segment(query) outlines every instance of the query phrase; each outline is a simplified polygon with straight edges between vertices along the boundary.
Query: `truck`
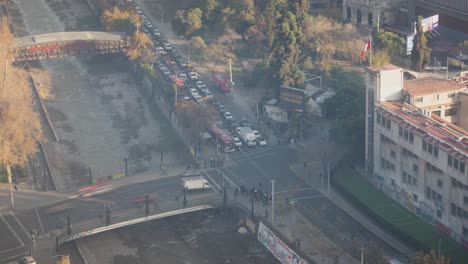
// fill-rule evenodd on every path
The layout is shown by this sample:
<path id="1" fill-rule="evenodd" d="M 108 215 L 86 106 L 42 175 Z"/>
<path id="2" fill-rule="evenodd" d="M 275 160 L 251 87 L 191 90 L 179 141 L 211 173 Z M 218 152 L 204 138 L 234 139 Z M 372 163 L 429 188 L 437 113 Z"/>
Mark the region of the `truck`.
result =
<path id="1" fill-rule="evenodd" d="M 187 190 L 203 190 L 211 188 L 209 183 L 205 178 L 201 176 L 196 176 L 198 177 L 193 177 L 183 178 L 182 180 L 183 188 Z"/>
<path id="2" fill-rule="evenodd" d="M 249 147 L 253 147 L 257 145 L 256 141 L 256 137 L 254 131 L 249 127 L 238 127 L 237 130 L 237 132 L 242 141 Z"/>
<path id="3" fill-rule="evenodd" d="M 221 73 L 216 73 L 216 72 L 212 74 L 212 78 L 216 85 L 219 91 L 227 93 L 228 92 L 230 92 L 231 88 L 231 82 L 229 76 L 225 74 Z"/>

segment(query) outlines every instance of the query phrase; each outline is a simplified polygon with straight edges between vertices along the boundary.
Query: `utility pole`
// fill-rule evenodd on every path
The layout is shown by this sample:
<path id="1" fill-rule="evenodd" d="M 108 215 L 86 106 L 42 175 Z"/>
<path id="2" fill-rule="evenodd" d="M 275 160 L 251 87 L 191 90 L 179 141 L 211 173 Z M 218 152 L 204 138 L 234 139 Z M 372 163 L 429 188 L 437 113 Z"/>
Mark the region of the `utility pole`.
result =
<path id="1" fill-rule="evenodd" d="M 43 185 L 44 191 L 47 191 L 46 180 L 46 172 L 43 172 Z"/>
<path id="2" fill-rule="evenodd" d="M 105 205 L 106 211 L 106 223 L 107 227 L 109 225 L 111 221 L 110 217 L 111 217 L 110 215 L 111 213 L 109 204 L 107 204 Z"/>
<path id="3" fill-rule="evenodd" d="M 295 206 L 296 200 L 291 200 L 291 203 L 290 201 L 293 211 L 293 216 L 292 214 L 293 220 L 293 240 L 295 243 L 297 239 L 296 236 L 296 217 Z"/>
<path id="4" fill-rule="evenodd" d="M 90 167 L 88 167 L 89 179 L 89 184 L 92 184 L 93 182 L 92 176 L 92 172 Z"/>
<path id="5" fill-rule="evenodd" d="M 126 158 L 124 158 L 124 176 L 127 177 L 128 175 L 128 159 Z"/>
<path id="6" fill-rule="evenodd" d="M 327 191 L 329 195 L 330 191 L 330 186 L 331 188 L 330 183 L 330 169 L 329 165 L 330 165 L 329 161 L 327 161 L 327 179 L 328 187 Z"/>
<path id="7" fill-rule="evenodd" d="M 185 207 L 187 204 L 186 193 L 186 189 L 184 186 L 183 191 L 183 206 Z"/>
<path id="8" fill-rule="evenodd" d="M 223 171 L 223 205 L 226 205 L 227 201 L 227 197 L 225 185 L 225 175 Z"/>
<path id="9" fill-rule="evenodd" d="M 148 215 L 149 213 L 149 196 L 147 195 L 145 195 L 145 214 Z"/>
<path id="10" fill-rule="evenodd" d="M 188 62 L 190 65 L 191 51 L 191 44 L 192 38 L 191 38 L 188 44 Z"/>
<path id="11" fill-rule="evenodd" d="M 69 236 L 72 232 L 72 230 L 70 221 L 70 217 L 71 216 L 67 215 L 67 233 Z"/>
<path id="12" fill-rule="evenodd" d="M 274 206 L 275 202 L 275 190 L 274 188 L 275 180 L 271 180 L 272 188 L 272 214 L 271 212 L 272 218 L 272 222 L 273 226 L 275 222 L 275 210 Z"/>

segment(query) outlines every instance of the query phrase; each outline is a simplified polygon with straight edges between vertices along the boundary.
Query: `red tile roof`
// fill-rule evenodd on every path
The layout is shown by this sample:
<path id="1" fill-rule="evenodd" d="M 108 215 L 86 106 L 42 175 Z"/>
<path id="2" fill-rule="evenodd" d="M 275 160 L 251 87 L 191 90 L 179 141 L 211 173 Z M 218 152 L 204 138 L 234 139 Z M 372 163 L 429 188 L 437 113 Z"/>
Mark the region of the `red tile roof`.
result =
<path id="1" fill-rule="evenodd" d="M 464 89 L 464 85 L 456 82 L 452 80 L 449 80 L 431 77 L 427 77 L 425 78 L 416 79 L 410 80 L 404 80 L 403 87 L 404 91 L 408 92 L 411 95 L 415 96 L 419 96 L 433 94 L 455 91 L 459 91 Z"/>
<path id="2" fill-rule="evenodd" d="M 418 109 L 410 105 L 404 104 L 401 102 L 393 101 L 391 102 L 376 102 L 376 108 L 382 112 L 387 112 L 387 117 L 393 120 L 403 126 L 408 126 L 412 127 L 412 131 L 428 140 L 432 139 L 438 142 L 437 145 L 449 152 L 454 151 L 458 153 L 457 157 L 468 161 L 468 132 L 465 130 L 435 115 L 431 115 L 431 119 L 417 111 L 410 111 Z"/>

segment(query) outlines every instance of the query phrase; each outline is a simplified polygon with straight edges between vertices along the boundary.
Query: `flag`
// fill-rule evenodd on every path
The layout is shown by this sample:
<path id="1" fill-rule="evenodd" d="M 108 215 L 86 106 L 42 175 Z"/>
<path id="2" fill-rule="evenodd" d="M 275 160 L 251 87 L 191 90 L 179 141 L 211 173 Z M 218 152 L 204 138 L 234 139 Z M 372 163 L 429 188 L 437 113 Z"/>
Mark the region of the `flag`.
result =
<path id="1" fill-rule="evenodd" d="M 371 41 L 369 40 L 366 44 L 366 45 L 362 52 L 361 51 L 361 55 L 360 58 L 363 59 L 365 57 L 367 50 L 371 49 Z"/>

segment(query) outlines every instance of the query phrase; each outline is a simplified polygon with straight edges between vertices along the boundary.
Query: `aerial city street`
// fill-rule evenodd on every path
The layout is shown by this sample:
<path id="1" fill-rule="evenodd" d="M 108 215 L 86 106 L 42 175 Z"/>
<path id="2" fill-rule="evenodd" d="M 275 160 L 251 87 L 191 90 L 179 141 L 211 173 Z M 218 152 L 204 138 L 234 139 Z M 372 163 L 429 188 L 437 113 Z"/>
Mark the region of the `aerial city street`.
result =
<path id="1" fill-rule="evenodd" d="M 24 263 L 33 264 L 219 263 L 348 264 L 429 264 L 468 263 L 468 143 L 468 72 L 464 70 L 468 57 L 468 1 L 434 0 L 195 0 L 1 0 L 0 5 L 0 221 L 0 264 Z"/>

